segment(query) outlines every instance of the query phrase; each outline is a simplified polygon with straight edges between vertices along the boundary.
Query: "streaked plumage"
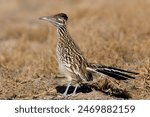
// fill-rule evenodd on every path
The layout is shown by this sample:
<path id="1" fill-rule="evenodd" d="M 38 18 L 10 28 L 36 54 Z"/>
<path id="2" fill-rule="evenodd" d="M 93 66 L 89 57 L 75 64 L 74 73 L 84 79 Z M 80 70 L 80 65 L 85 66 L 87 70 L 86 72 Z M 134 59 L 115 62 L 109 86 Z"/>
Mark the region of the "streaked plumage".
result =
<path id="1" fill-rule="evenodd" d="M 65 92 L 64 95 L 66 95 L 71 84 L 72 79 L 76 79 L 77 80 L 77 84 L 75 89 L 74 91 L 74 95 L 75 93 L 79 83 L 83 81 L 92 81 L 93 79 L 93 73 L 104 74 L 114 78 L 118 80 L 134 79 L 134 77 L 132 76 L 130 76 L 130 74 L 135 75 L 139 73 L 131 72 L 126 70 L 118 69 L 120 68 L 109 67 L 102 65 L 89 63 L 86 59 L 81 52 L 79 48 L 75 43 L 71 37 L 68 31 L 66 26 L 68 18 L 66 14 L 62 13 L 57 14 L 52 16 L 44 16 L 39 19 L 44 20 L 51 22 L 57 29 L 57 33 L 58 37 L 56 51 L 57 55 L 57 59 L 61 73 L 65 75 L 68 79 L 68 84 Z"/>

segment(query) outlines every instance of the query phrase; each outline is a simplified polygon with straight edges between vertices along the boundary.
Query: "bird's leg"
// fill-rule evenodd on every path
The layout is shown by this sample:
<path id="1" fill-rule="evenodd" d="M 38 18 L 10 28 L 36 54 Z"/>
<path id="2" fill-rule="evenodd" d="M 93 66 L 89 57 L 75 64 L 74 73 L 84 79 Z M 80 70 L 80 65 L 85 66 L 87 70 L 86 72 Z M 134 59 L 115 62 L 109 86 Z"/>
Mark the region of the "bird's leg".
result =
<path id="1" fill-rule="evenodd" d="M 67 87 L 63 95 L 66 96 L 67 96 L 67 93 L 71 84 L 71 81 L 68 81 Z"/>
<path id="2" fill-rule="evenodd" d="M 79 84 L 77 83 L 73 92 L 73 95 L 77 94 L 76 93 L 77 87 L 78 89 Z"/>
<path id="3" fill-rule="evenodd" d="M 81 79 L 80 75 L 78 75 L 76 76 L 77 80 L 77 83 L 73 92 L 72 95 L 75 95 L 78 87 L 79 87 L 81 80 Z"/>

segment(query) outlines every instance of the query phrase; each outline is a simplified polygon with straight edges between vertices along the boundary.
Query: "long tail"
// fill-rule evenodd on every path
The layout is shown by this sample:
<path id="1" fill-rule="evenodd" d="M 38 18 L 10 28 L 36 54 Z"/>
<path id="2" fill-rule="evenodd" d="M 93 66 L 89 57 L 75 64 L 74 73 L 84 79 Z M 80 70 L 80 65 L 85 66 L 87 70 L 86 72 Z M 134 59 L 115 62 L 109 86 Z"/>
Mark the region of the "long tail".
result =
<path id="1" fill-rule="evenodd" d="M 138 75 L 139 73 L 134 72 L 130 71 L 117 68 L 108 66 L 101 65 L 95 64 L 90 64 L 88 68 L 87 66 L 87 70 L 88 70 L 95 73 L 108 75 L 109 76 L 118 80 L 124 80 L 131 79 L 135 79 L 135 77 L 131 75 Z"/>

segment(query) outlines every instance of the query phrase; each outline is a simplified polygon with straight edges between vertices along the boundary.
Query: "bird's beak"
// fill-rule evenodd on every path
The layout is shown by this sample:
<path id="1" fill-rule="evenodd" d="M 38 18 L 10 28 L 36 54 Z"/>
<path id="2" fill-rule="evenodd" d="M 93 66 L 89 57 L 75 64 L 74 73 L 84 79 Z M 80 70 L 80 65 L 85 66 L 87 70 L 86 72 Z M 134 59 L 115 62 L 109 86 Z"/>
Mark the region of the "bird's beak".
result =
<path id="1" fill-rule="evenodd" d="M 48 21 L 52 23 L 54 23 L 55 19 L 51 16 L 43 16 L 39 18 L 41 20 Z"/>
<path id="2" fill-rule="evenodd" d="M 48 16 L 43 16 L 38 19 L 42 20 L 49 21 L 50 17 Z"/>

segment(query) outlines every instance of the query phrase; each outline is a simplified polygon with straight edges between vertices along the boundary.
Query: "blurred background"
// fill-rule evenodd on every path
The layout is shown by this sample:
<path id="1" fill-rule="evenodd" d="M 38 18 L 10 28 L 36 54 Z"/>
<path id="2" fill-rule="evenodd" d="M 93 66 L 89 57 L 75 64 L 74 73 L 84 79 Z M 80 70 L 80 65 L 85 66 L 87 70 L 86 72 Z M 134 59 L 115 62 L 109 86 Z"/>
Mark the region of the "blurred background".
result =
<path id="1" fill-rule="evenodd" d="M 58 69 L 55 52 L 56 40 L 57 42 L 56 29 L 52 25 L 47 22 L 40 21 L 38 18 L 42 16 L 56 14 L 62 12 L 67 14 L 69 18 L 68 23 L 68 29 L 72 37 L 79 46 L 87 59 L 92 62 L 99 63 L 139 72 L 140 74 L 137 79 L 128 83 L 120 82 L 121 85 L 131 93 L 133 99 L 150 99 L 150 24 L 150 0 L 93 0 L 55 0 L 0 0 L 0 73 L 0 99 L 52 99 L 57 97 L 56 86 L 66 84 L 66 79 L 57 79 Z M 99 92 L 90 92 L 92 93 L 84 94 L 80 93 L 77 97 L 73 97 L 70 99 L 116 99 L 118 98 L 106 96 Z"/>

